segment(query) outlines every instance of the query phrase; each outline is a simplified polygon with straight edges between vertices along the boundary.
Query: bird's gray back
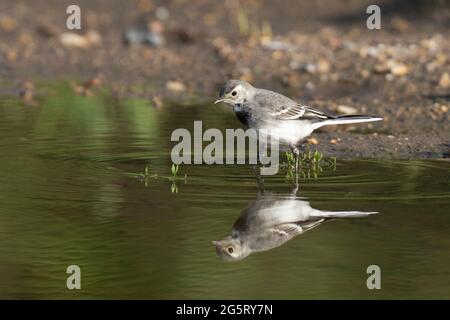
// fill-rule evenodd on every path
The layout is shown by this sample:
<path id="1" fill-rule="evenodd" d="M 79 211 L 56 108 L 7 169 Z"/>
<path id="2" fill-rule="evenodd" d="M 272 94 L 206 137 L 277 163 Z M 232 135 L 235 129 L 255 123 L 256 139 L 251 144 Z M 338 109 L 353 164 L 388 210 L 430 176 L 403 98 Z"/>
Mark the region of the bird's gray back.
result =
<path id="1" fill-rule="evenodd" d="M 260 112 L 268 117 L 273 117 L 273 113 L 276 113 L 283 110 L 293 108 L 299 104 L 297 102 L 279 93 L 272 91 L 264 89 L 257 89 L 255 94 L 253 98 L 255 105 L 254 107 L 258 107 L 259 111 Z"/>

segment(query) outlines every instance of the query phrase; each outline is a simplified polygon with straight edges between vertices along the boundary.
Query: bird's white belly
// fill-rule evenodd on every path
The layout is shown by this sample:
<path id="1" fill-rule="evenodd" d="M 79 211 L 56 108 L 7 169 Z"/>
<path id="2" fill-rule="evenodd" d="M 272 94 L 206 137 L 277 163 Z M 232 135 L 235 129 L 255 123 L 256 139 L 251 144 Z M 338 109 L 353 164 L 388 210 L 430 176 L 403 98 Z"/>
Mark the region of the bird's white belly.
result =
<path id="1" fill-rule="evenodd" d="M 294 200 L 280 200 L 275 202 L 271 207 L 260 209 L 258 214 L 262 218 L 261 220 L 265 222 L 264 225 L 269 227 L 270 226 L 287 223 L 301 222 L 308 221 L 310 218 L 312 209 L 307 201 L 292 199 Z"/>
<path id="2" fill-rule="evenodd" d="M 308 136 L 313 132 L 313 127 L 309 121 L 293 120 L 288 120 L 284 121 L 277 121 L 272 124 L 267 124 L 260 127 L 259 129 L 264 129 L 259 131 L 260 137 L 267 139 L 267 135 L 273 139 L 274 138 L 278 139 L 279 142 L 283 144 L 296 144 Z"/>

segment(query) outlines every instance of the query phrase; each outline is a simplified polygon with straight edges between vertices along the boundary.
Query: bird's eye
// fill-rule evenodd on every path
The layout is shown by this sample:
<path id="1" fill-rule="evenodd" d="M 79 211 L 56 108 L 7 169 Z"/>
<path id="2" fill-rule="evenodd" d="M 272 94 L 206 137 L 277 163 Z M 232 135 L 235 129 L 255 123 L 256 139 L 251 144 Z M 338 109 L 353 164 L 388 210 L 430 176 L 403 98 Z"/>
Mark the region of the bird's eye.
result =
<path id="1" fill-rule="evenodd" d="M 233 91 L 231 94 L 233 95 L 231 96 L 236 96 L 237 95 L 237 91 Z"/>
<path id="2" fill-rule="evenodd" d="M 229 246 L 228 251 L 231 255 L 232 254 L 234 250 L 232 249 L 234 248 L 230 247 Z"/>

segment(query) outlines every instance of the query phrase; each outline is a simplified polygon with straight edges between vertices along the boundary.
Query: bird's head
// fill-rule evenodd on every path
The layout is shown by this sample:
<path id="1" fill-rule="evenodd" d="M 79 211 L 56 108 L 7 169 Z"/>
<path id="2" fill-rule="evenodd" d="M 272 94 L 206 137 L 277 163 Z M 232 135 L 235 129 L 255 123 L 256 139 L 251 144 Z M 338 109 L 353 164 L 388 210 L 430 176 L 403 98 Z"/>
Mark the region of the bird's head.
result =
<path id="1" fill-rule="evenodd" d="M 222 102 L 232 105 L 241 104 L 246 100 L 252 97 L 255 88 L 247 82 L 242 80 L 228 80 L 221 87 L 219 95 L 219 99 L 214 102 L 216 104 Z"/>
<path id="2" fill-rule="evenodd" d="M 229 261 L 238 261 L 243 259 L 251 253 L 247 246 L 241 241 L 239 237 L 226 236 L 223 240 L 217 241 L 213 241 L 214 246 L 215 244 L 217 255 L 223 259 Z"/>

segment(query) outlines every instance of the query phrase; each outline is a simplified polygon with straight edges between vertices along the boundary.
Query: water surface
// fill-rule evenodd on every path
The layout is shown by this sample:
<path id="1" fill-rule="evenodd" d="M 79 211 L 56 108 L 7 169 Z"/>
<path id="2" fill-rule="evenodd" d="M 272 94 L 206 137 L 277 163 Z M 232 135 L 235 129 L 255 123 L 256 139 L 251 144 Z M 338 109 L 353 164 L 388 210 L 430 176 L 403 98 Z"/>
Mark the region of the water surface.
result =
<path id="1" fill-rule="evenodd" d="M 171 105 L 157 110 L 143 99 L 118 100 L 107 94 L 88 97 L 75 96 L 68 85 L 58 84 L 50 87 L 48 96 L 38 99 L 36 106 L 27 106 L 11 97 L 0 98 L 0 298 L 84 298 L 233 299 L 396 298 L 450 298 L 450 163 L 442 161 L 338 161 L 336 170 L 326 168 L 317 179 L 301 179 L 297 196 L 319 210 L 343 211 L 354 210 L 380 212 L 367 218 L 334 220 L 323 224 L 271 250 L 252 254 L 238 262 L 227 262 L 217 256 L 212 242 L 227 235 L 244 208 L 259 196 L 253 169 L 245 165 L 213 166 L 181 166 L 179 175 L 187 174 L 187 181 L 177 181 L 177 194 L 166 175 L 170 175 L 170 132 L 179 127 L 192 128 L 194 120 L 204 120 L 204 127 L 233 128 L 237 126 L 235 117 L 224 109 L 208 105 Z M 275 197 L 289 197 L 293 184 L 286 180 L 284 172 L 264 179 L 264 189 Z M 66 288 L 66 267 L 75 264 L 82 269 L 82 289 L 71 291 Z M 366 268 L 374 263 L 382 269 L 382 290 L 368 290 Z M 137 179 L 136 175 L 146 167 L 159 178 Z"/>

